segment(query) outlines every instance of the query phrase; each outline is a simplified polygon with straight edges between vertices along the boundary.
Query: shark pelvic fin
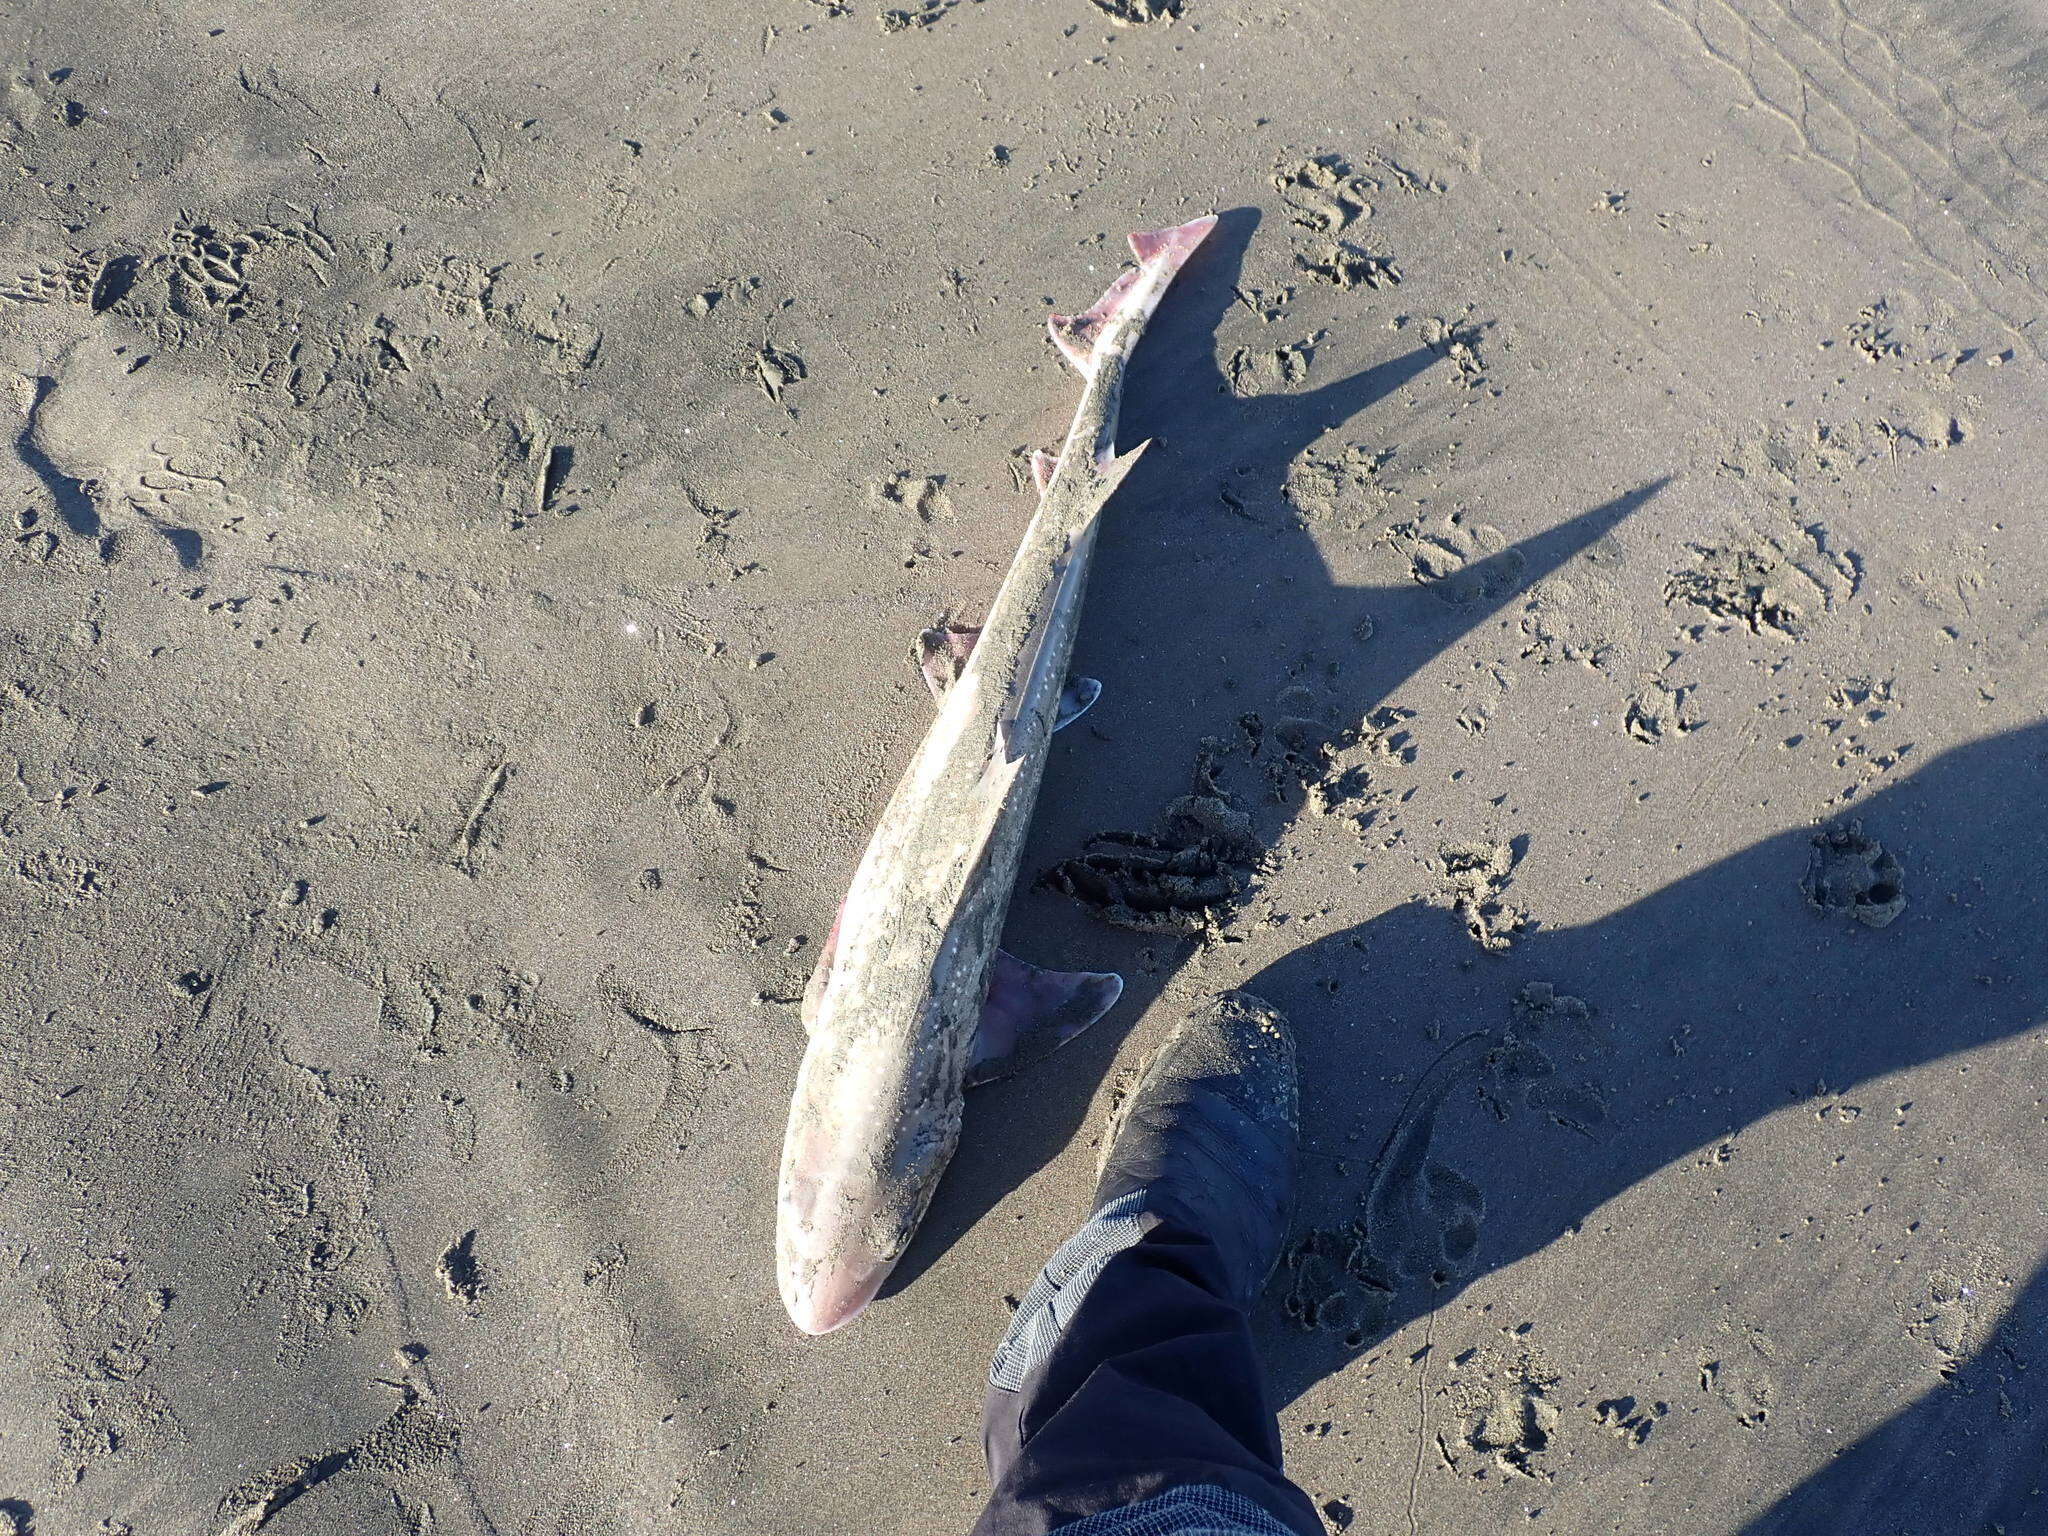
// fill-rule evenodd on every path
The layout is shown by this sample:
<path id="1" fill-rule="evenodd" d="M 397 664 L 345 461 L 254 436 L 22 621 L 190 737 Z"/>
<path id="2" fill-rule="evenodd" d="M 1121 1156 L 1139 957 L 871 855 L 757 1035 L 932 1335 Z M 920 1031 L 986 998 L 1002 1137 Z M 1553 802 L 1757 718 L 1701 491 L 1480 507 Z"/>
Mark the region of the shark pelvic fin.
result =
<path id="1" fill-rule="evenodd" d="M 1096 703 L 1102 693 L 1102 683 L 1097 679 L 1079 676 L 1070 676 L 1062 693 L 1052 730 L 1058 732 L 1077 719 Z"/>
<path id="2" fill-rule="evenodd" d="M 1047 1056 L 1097 1021 L 1117 1000 L 1124 986 L 1121 977 L 1113 973 L 1061 972 L 1040 969 L 998 949 L 991 967 L 990 980 L 966 1075 L 967 1085 L 974 1086 L 1004 1077 Z"/>
<path id="3" fill-rule="evenodd" d="M 920 670 L 935 701 L 942 701 L 947 690 L 960 675 L 982 631 L 946 622 L 920 632 L 916 653 Z M 1063 691 L 1052 728 L 1056 732 L 1078 718 L 1098 701 L 1103 685 L 1094 678 L 1070 676 Z"/>
<path id="4" fill-rule="evenodd" d="M 914 653 L 920 670 L 935 701 L 943 699 L 946 691 L 963 671 L 981 632 L 979 628 L 956 625 L 950 621 L 943 622 L 920 632 Z"/>
<path id="5" fill-rule="evenodd" d="M 1057 456 L 1043 449 L 1033 451 L 1031 464 L 1034 481 L 1038 490 L 1043 493 L 1049 485 L 1057 465 Z"/>

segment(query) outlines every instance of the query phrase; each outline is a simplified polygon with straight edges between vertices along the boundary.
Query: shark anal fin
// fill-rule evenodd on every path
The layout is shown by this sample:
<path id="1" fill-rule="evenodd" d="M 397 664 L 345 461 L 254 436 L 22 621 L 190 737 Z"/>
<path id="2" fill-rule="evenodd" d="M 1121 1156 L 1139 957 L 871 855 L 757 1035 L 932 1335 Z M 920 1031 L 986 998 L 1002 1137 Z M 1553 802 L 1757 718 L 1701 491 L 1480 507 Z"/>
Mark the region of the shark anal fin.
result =
<path id="1" fill-rule="evenodd" d="M 1042 1059 L 1089 1027 L 1116 1002 L 1123 988 L 1122 978 L 1114 973 L 1062 972 L 1039 969 L 999 949 L 991 966 L 990 980 L 966 1075 L 968 1087 L 996 1080 Z"/>

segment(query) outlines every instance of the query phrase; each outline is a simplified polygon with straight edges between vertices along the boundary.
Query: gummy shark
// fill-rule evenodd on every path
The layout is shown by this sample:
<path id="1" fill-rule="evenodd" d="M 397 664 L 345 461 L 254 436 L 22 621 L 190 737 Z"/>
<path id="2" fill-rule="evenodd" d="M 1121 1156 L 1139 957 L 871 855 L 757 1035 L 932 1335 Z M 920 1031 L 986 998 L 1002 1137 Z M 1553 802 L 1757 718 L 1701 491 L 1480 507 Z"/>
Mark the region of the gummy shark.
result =
<path id="1" fill-rule="evenodd" d="M 779 1175 L 777 1265 L 780 1294 L 795 1325 L 813 1335 L 848 1324 L 875 1296 L 919 1225 L 959 1139 L 965 1090 L 1043 1056 L 1094 1023 L 1122 993 L 1118 975 L 1042 971 L 997 948 L 1053 732 L 1092 702 L 1100 685 L 1066 677 L 1101 510 L 1146 445 L 1118 456 L 1114 440 L 1126 367 L 1145 326 L 1179 269 L 1217 223 L 1214 215 L 1129 238 L 1135 260 L 1085 314 L 1050 319 L 1052 338 L 1086 383 L 1061 452 L 1033 456 L 1040 501 L 986 619 L 978 631 L 944 623 L 920 636 L 921 667 L 938 701 L 937 716 L 885 808 L 830 932 L 803 1006 L 809 1037 L 793 1096 Z"/>

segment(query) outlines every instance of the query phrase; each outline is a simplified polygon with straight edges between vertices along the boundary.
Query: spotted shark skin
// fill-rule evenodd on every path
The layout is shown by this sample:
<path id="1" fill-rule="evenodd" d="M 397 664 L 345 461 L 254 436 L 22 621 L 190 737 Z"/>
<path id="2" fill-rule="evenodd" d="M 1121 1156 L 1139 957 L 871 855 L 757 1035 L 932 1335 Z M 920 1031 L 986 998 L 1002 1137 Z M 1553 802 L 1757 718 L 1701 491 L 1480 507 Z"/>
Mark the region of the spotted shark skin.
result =
<path id="1" fill-rule="evenodd" d="M 1034 458 L 1040 501 L 979 634 L 947 627 L 924 635 L 926 670 L 940 696 L 937 716 L 886 806 L 844 901 L 804 1007 L 810 1034 L 794 1092 L 780 1169 L 777 1244 L 778 1288 L 793 1323 L 807 1334 L 823 1334 L 850 1323 L 874 1297 L 908 1244 L 958 1143 L 966 1087 L 1078 1034 L 1117 999 L 1120 977 L 1039 971 L 997 949 L 1054 728 L 1076 709 L 1066 675 L 1101 511 L 1145 446 L 1117 456 L 1114 439 L 1126 367 L 1145 326 L 1182 265 L 1215 226 L 1215 216 L 1129 237 L 1136 260 L 1084 315 L 1051 318 L 1052 338 L 1086 382 L 1062 451 Z"/>

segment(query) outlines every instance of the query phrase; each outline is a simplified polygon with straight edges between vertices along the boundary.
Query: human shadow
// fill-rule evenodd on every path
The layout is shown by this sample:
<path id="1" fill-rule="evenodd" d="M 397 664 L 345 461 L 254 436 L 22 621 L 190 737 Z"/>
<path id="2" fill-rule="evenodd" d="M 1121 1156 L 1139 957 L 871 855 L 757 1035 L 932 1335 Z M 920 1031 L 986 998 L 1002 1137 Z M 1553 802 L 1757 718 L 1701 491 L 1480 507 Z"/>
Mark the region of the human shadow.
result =
<path id="1" fill-rule="evenodd" d="M 1450 912 L 1415 902 L 1292 952 L 1245 982 L 1294 1020 L 1303 1065 L 1304 1239 L 1275 1293 L 1313 1331 L 1267 1330 L 1277 1400 L 1289 1403 L 1385 1335 L 1450 1300 L 1476 1277 L 1543 1250 L 1635 1184 L 1681 1162 L 1740 1160 L 1745 1129 L 1795 1104 L 1807 1105 L 1817 1135 L 1848 1119 L 1887 1125 L 1912 1113 L 1876 1086 L 1889 1073 L 1973 1051 L 2038 1026 L 2048 1015 L 2048 972 L 2039 963 L 2048 849 L 2048 725 L 2036 725 L 1955 748 L 1856 805 L 1856 822 L 1902 862 L 1906 909 L 1883 928 L 1814 907 L 1801 885 L 1816 849 L 1814 826 L 1792 826 L 1593 923 L 1523 933 L 1505 953 L 1484 953 Z M 1989 1341 L 1948 1381 L 1810 1479 L 1750 1530 L 1991 1529 L 1955 1519 L 1960 1478 L 1986 1510 L 2019 1509 L 2040 1485 L 2041 1394 L 2022 1399 L 2019 1363 L 2042 1354 L 2044 1277 L 2037 1275 Z M 1949 1191 L 1896 1178 L 1884 1194 L 1889 1207 L 1889 1230 L 1939 1218 Z M 1815 1216 L 1847 1243 L 1865 1235 L 1804 1199 L 1783 1214 L 1787 1230 Z M 2012 1232 L 2011 1260 L 2030 1263 L 2042 1233 Z M 1941 1250 L 1899 1241 L 1909 1262 L 1931 1272 Z M 1864 1326 L 1906 1332 L 1889 1306 L 1872 1310 Z M 1678 1227 L 1641 1234 L 1646 1246 L 1685 1238 Z M 1863 1507 L 1887 1514 L 1876 1525 L 1841 1513 Z"/>
<path id="2" fill-rule="evenodd" d="M 1302 668 L 1313 666 L 1330 719 L 1357 722 L 1410 675 L 1613 529 L 1667 483 L 1646 483 L 1525 540 L 1474 556 L 1456 575 L 1455 600 L 1418 582 L 1374 586 L 1342 583 L 1282 494 L 1290 467 L 1304 450 L 1420 377 L 1438 360 L 1429 347 L 1392 349 L 1390 357 L 1319 388 L 1241 397 L 1217 360 L 1216 332 L 1239 297 L 1240 266 L 1259 215 L 1233 209 L 1184 271 L 1141 345 L 1128 382 L 1120 443 L 1155 440 L 1106 514 L 1074 666 L 1103 680 L 1103 701 L 1084 722 L 1056 737 L 1045 790 L 1022 864 L 1029 878 L 1118 818 L 1143 818 L 1184 790 L 1203 736 L 1230 729 L 1247 709 L 1266 707 Z M 1023 1075 L 971 1094 L 960 1148 L 920 1229 L 883 1294 L 908 1287 L 1004 1196 L 1069 1145 L 1129 1023 L 1142 1015 L 1192 947 L 1172 940 L 1149 946 L 1099 924 L 1066 899 L 1019 889 L 1004 943 L 1033 963 L 1115 969 L 1126 977 L 1125 997 L 1102 1024 Z M 1281 823 L 1301 807 L 1300 781 L 1282 787 Z"/>
<path id="3" fill-rule="evenodd" d="M 2028 1370 L 2048 1357 L 2048 1266 L 2042 1266 L 1983 1345 L 1944 1381 L 1823 1466 L 1744 1529 L 1744 1536 L 1789 1536 L 1793 1533 L 1903 1531 L 2035 1532 L 2048 1528 L 2048 1403 Z"/>

